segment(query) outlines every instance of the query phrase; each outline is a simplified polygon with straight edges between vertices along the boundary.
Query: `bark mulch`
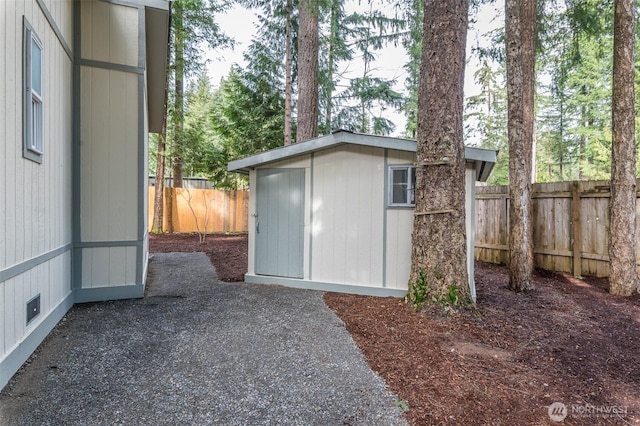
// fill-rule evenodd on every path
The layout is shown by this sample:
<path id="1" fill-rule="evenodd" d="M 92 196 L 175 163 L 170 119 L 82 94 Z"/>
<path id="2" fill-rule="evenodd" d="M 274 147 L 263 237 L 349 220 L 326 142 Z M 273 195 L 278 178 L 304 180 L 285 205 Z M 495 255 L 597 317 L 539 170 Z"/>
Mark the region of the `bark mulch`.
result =
<path id="1" fill-rule="evenodd" d="M 417 312 L 401 299 L 325 293 L 325 302 L 342 319 L 370 365 L 386 382 L 390 390 L 397 395 L 410 423 L 414 425 L 450 424 L 455 425 L 531 425 L 558 424 L 549 417 L 549 406 L 556 402 L 564 404 L 567 410 L 564 425 L 640 424 L 640 296 L 621 298 L 608 295 L 608 280 L 594 278 L 576 279 L 568 275 L 537 271 L 534 277 L 536 290 L 528 294 L 515 294 L 507 289 L 508 271 L 504 266 L 476 263 L 477 308 L 462 313 L 444 314 L 433 309 Z M 212 235 L 200 246 L 196 235 L 151 236 L 151 251 L 203 251 L 209 255 L 221 278 L 228 281 L 241 280 L 246 268 L 247 239 L 245 235 Z"/>

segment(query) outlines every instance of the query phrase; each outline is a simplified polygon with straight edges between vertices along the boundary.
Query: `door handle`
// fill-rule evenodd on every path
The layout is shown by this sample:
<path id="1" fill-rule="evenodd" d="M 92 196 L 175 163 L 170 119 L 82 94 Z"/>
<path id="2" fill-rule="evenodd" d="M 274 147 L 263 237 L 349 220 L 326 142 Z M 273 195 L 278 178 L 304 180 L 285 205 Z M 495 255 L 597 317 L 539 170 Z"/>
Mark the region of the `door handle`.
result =
<path id="1" fill-rule="evenodd" d="M 255 227 L 256 233 L 259 233 L 259 225 L 260 225 L 259 221 L 256 220 L 256 224 Z"/>

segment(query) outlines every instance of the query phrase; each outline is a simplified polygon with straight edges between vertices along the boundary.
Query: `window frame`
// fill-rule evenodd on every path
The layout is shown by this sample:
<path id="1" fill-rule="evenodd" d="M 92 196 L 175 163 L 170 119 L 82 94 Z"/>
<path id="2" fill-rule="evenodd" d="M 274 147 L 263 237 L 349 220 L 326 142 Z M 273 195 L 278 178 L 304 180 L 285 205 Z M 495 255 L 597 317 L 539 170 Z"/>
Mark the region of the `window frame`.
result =
<path id="1" fill-rule="evenodd" d="M 44 47 L 42 42 L 27 19 L 23 16 L 23 81 L 22 85 L 23 89 L 23 157 L 37 163 L 42 163 L 44 151 L 44 96 L 42 92 L 44 91 Z M 33 52 L 33 43 L 40 49 L 40 66 L 39 71 L 40 85 L 40 93 L 34 90 L 32 62 Z"/>
<path id="2" fill-rule="evenodd" d="M 393 165 L 389 165 L 387 169 L 387 206 L 395 208 L 415 208 L 415 172 L 416 168 L 414 164 L 395 164 Z M 407 171 L 406 193 L 407 202 L 403 203 L 398 203 L 393 201 L 394 190 L 393 192 L 394 186 L 393 176 L 395 170 L 405 170 Z M 410 201 L 413 197 L 413 202 Z"/>

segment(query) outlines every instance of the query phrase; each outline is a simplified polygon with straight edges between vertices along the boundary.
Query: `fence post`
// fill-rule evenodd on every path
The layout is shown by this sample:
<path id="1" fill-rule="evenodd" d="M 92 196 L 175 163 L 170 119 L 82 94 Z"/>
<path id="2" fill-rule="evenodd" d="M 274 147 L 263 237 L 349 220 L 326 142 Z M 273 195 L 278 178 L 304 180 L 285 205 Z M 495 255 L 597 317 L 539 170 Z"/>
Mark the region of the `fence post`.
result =
<path id="1" fill-rule="evenodd" d="M 572 188 L 572 210 L 573 232 L 573 273 L 574 277 L 579 278 L 581 277 L 581 245 L 582 241 L 581 230 L 581 213 L 580 186 L 580 181 L 574 181 Z"/>

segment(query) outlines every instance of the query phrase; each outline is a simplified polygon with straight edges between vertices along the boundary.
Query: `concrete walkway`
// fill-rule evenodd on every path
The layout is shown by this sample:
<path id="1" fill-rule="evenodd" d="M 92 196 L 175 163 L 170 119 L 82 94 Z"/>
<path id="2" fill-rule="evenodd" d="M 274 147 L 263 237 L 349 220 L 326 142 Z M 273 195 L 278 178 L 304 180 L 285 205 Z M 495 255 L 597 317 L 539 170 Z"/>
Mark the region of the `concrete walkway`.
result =
<path id="1" fill-rule="evenodd" d="M 384 382 L 369 369 L 343 324 L 322 301 L 322 293 L 281 287 L 218 282 L 207 256 L 201 253 L 155 254 L 151 263 L 147 297 L 143 299 L 78 305 L 72 309 L 23 368 L 0 393 L 0 425 L 125 425 L 196 425 L 210 424 L 233 425 L 406 425 L 401 412 L 394 404 L 396 398 L 386 390 Z"/>

